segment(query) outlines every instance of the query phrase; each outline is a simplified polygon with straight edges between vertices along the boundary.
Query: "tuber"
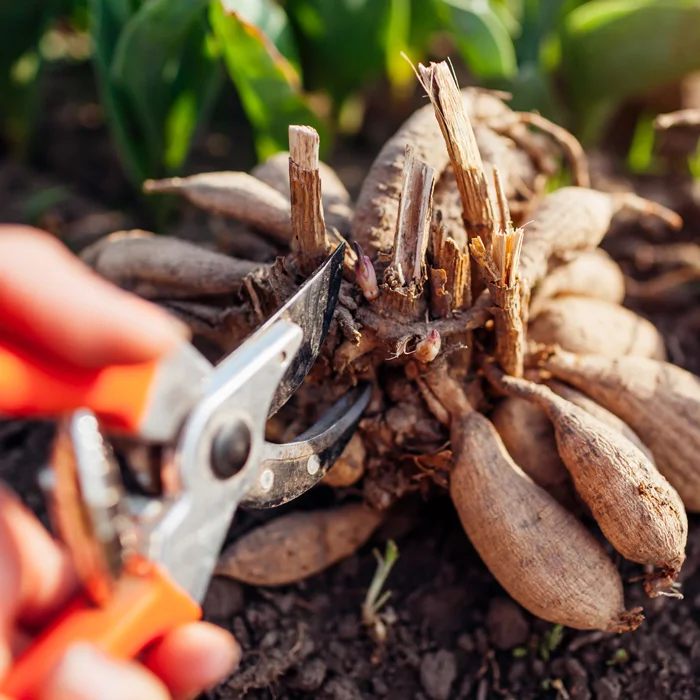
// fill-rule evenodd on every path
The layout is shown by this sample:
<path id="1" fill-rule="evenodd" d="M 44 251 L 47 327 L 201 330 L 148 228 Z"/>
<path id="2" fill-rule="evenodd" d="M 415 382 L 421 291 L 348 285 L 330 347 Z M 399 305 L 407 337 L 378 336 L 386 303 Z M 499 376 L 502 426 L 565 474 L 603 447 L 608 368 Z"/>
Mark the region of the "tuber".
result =
<path id="1" fill-rule="evenodd" d="M 572 510 L 576 502 L 571 478 L 558 453 L 553 426 L 543 409 L 524 399 L 517 397 L 506 397 L 498 403 L 491 415 L 491 420 L 507 450 L 514 460 L 533 481 L 553 496 L 563 505 Z"/>
<path id="2" fill-rule="evenodd" d="M 347 487 L 353 485 L 363 476 L 365 469 L 366 450 L 361 436 L 355 432 L 340 456 L 332 467 L 322 479 L 322 483 L 335 488 Z"/>
<path id="3" fill-rule="evenodd" d="M 610 194 L 582 187 L 571 186 L 561 188 L 545 196 L 537 207 L 530 214 L 533 223 L 525 229 L 525 234 L 521 255 L 520 276 L 531 289 L 546 276 L 550 263 L 575 251 L 590 250 L 597 247 L 609 229 L 613 216 L 624 208 L 628 208 L 658 215 L 674 227 L 680 228 L 682 222 L 677 214 L 661 206 L 628 193 Z"/>
<path id="4" fill-rule="evenodd" d="M 622 304 L 625 294 L 625 279 L 621 269 L 602 248 L 595 249 L 578 253 L 571 259 L 551 269 L 533 292 L 529 310 L 529 319 L 534 319 L 548 300 L 555 297 L 568 294 L 602 299 L 612 303 Z"/>
<path id="5" fill-rule="evenodd" d="M 222 217 L 236 219 L 265 233 L 281 243 L 289 243 L 292 237 L 290 206 L 289 199 L 267 184 L 244 172 L 214 172 L 198 174 L 183 178 L 178 177 L 160 180 L 148 180 L 144 182 L 143 191 L 148 194 L 177 194 L 184 197 L 197 206 L 211 213 Z"/>
<path id="6" fill-rule="evenodd" d="M 578 296 L 564 296 L 546 301 L 536 319 L 529 324 L 528 336 L 531 341 L 544 345 L 557 345 L 568 351 L 585 354 L 598 354 L 614 357 L 624 355 L 631 355 L 663 360 L 666 356 L 663 339 L 656 327 L 648 320 L 621 306 L 603 300 Z"/>
<path id="7" fill-rule="evenodd" d="M 686 512 L 679 495 L 641 451 L 622 435 L 583 409 L 557 395 L 547 387 L 522 379 L 505 376 L 492 365 L 486 367 L 486 377 L 506 393 L 526 398 L 545 410 L 554 426 L 558 451 L 572 477 L 576 490 L 588 507 L 606 537 L 617 551 L 629 560 L 657 567 L 662 571 L 648 579 L 646 589 L 652 595 L 673 591 L 673 585 L 684 560 L 688 526 Z"/>
<path id="8" fill-rule="evenodd" d="M 578 629 L 596 629 L 619 632 L 635 629 L 643 620 L 638 613 L 625 611 L 621 577 L 600 544 L 575 517 L 529 478 L 509 456 L 496 430 L 487 418 L 474 410 L 458 417 L 453 416 L 451 431 L 454 465 L 451 475 L 450 493 L 466 533 L 490 571 L 513 598 L 532 613 L 548 621 Z"/>
<path id="9" fill-rule="evenodd" d="M 583 393 L 564 383 L 553 379 L 542 382 L 561 397 L 586 410 L 604 423 L 617 430 L 645 454 L 650 461 L 655 464 L 653 455 L 647 446 L 643 443 L 639 437 L 624 421 Z"/>
<path id="10" fill-rule="evenodd" d="M 215 573 L 257 586 L 282 586 L 297 582 L 324 570 L 358 550 L 369 538 L 382 521 L 382 515 L 362 504 L 352 503 L 331 510 L 315 511 L 294 511 L 253 530 L 236 541 L 222 554 Z"/>
<path id="11" fill-rule="evenodd" d="M 542 361 L 544 369 L 575 386 L 627 423 L 652 452 L 659 470 L 679 493 L 688 511 L 700 512 L 700 464 L 697 459 L 700 452 L 700 379 L 691 373 L 673 364 L 640 357 L 624 357 L 612 358 L 588 355 L 577 355 L 563 351 L 558 351 Z"/>

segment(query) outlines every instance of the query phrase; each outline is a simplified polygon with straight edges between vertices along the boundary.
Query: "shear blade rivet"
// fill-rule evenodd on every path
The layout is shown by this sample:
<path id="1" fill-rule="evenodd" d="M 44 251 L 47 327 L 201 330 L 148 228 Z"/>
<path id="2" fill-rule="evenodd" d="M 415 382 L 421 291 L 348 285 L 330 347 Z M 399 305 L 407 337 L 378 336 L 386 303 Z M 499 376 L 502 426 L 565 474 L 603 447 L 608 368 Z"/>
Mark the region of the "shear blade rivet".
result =
<path id="1" fill-rule="evenodd" d="M 312 455 L 307 462 L 307 470 L 310 475 L 315 475 L 319 470 L 321 465 L 319 457 L 316 455 Z"/>
<path id="2" fill-rule="evenodd" d="M 271 489 L 274 481 L 274 474 L 269 468 L 263 471 L 260 477 L 260 485 L 263 490 L 267 491 Z"/>

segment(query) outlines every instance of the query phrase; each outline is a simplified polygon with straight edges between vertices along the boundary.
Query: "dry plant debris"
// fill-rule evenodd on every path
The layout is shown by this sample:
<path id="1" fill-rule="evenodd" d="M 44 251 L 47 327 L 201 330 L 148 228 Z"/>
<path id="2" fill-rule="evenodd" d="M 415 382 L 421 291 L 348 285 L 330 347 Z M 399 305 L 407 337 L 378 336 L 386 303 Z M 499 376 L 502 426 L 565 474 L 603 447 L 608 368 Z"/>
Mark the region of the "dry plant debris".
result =
<path id="1" fill-rule="evenodd" d="M 383 512 L 408 493 L 447 487 L 468 536 L 490 570 L 514 599 L 534 614 L 561 626 L 619 632 L 635 629 L 643 620 L 641 610 L 625 608 L 622 580 L 608 548 L 587 526 L 594 519 L 613 549 L 644 568 L 647 594 L 680 596 L 676 579 L 685 558 L 686 510 L 700 512 L 700 379 L 667 362 L 659 333 L 646 320 L 621 307 L 626 283 L 619 266 L 598 248 L 617 213 L 625 209 L 640 217 L 656 217 L 675 229 L 683 224 L 675 212 L 629 193 L 609 193 L 590 189 L 586 157 L 574 136 L 536 115 L 513 112 L 499 94 L 471 88 L 460 90 L 447 63 L 417 66 L 416 75 L 431 102 L 411 116 L 380 151 L 354 204 L 332 169 L 318 160 L 318 136 L 311 127 L 290 126 L 290 150 L 245 173 L 209 173 L 143 184 L 146 192 L 178 194 L 217 218 L 234 219 L 247 227 L 235 257 L 136 230 L 108 236 L 84 252 L 84 259 L 105 277 L 164 306 L 190 324 L 196 342 L 214 361 L 233 348 L 295 290 L 320 260 L 344 240 L 349 241 L 340 303 L 320 360 L 290 406 L 274 423 L 277 433 L 303 428 L 359 379 L 374 381 L 375 396 L 358 432 L 322 488 L 336 488 L 343 504 L 329 510 L 286 514 L 247 534 L 222 555 L 218 573 L 262 586 L 283 586 L 319 572 L 363 545 L 382 521 Z M 548 191 L 551 177 L 568 165 L 574 185 Z M 377 633 L 377 600 L 368 602 L 367 625 Z M 258 250 L 274 251 L 258 263 Z"/>

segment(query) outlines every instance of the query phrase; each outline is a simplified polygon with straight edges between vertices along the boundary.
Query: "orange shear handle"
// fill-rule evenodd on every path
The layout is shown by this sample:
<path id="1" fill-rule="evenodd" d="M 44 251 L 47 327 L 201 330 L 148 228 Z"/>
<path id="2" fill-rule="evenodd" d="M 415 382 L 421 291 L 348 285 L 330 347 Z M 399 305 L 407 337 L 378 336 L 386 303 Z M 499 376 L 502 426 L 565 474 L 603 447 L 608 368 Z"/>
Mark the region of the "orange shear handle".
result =
<path id="1" fill-rule="evenodd" d="M 15 417 L 51 417 L 83 407 L 89 407 L 110 427 L 130 433 L 137 433 L 148 404 L 149 394 L 158 365 L 157 361 L 128 365 L 116 365 L 94 370 L 79 370 L 35 357 L 19 349 L 0 343 L 0 414 Z"/>
<path id="2" fill-rule="evenodd" d="M 151 643 L 183 624 L 199 620 L 201 616 L 201 609 L 187 593 L 176 585 L 162 569 L 151 562 L 141 560 L 135 572 L 125 573 L 119 581 L 113 595 L 104 607 L 95 606 L 81 594 L 67 608 L 54 623 L 50 625 L 16 661 L 0 684 L 0 696 L 18 700 L 36 700 L 47 677 L 70 645 L 76 642 L 89 642 L 113 657 L 124 660 L 135 658 Z"/>

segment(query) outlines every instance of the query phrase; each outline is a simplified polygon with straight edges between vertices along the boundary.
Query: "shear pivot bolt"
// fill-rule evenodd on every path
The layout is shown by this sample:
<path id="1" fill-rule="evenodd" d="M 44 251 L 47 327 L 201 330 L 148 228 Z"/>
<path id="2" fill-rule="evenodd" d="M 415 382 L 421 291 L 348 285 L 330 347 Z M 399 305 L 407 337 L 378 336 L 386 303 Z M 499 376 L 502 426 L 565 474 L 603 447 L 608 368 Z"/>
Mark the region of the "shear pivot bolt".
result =
<path id="1" fill-rule="evenodd" d="M 252 444 L 250 431 L 247 425 L 241 420 L 237 420 L 231 424 L 223 427 L 216 434 L 213 442 L 211 458 L 212 468 L 216 476 L 220 479 L 228 479 L 240 471 L 245 465 L 250 454 Z"/>
<path id="2" fill-rule="evenodd" d="M 312 455 L 307 462 L 307 469 L 308 473 L 312 476 L 316 474 L 319 470 L 321 466 L 319 457 L 316 455 Z"/>

